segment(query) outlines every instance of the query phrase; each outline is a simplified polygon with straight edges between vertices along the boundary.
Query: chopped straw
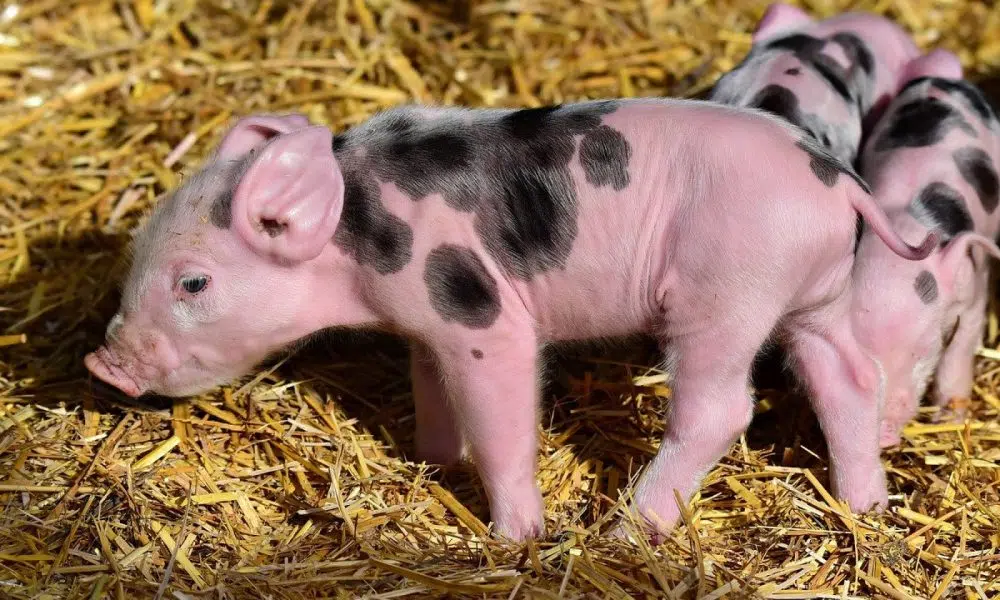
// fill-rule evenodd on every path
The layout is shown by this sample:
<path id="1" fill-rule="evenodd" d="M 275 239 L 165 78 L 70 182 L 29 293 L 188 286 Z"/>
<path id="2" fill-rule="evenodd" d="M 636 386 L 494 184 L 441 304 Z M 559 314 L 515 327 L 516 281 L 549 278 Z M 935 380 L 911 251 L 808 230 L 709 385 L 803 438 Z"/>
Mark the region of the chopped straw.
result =
<path id="1" fill-rule="evenodd" d="M 98 343 L 117 303 L 116 284 L 129 234 L 154 202 L 196 168 L 234 118 L 254 112 L 299 111 L 339 132 L 398 102 L 527 107 L 586 98 L 626 96 L 699 96 L 747 53 L 752 28 L 768 2 L 606 0 L 513 2 L 352 0 L 289 2 L 234 0 L 11 0 L 0 7 L 0 457 L 0 596 L 7 598 L 707 598 L 984 598 L 1000 596 L 1000 320 L 993 301 L 965 421 L 939 423 L 929 407 L 904 429 L 902 446 L 884 453 L 892 498 L 885 514 L 854 515 L 831 494 L 825 446 L 809 407 L 780 374 L 762 371 L 756 379 L 756 421 L 683 506 L 683 519 L 658 547 L 629 531 L 630 542 L 606 534 L 622 511 L 621 497 L 657 448 L 671 389 L 651 342 L 614 350 L 566 352 L 551 362 L 540 424 L 539 480 L 546 503 L 546 537 L 520 546 L 494 538 L 481 483 L 470 464 L 445 469 L 413 462 L 413 421 L 405 345 L 389 336 L 354 336 L 304 348 L 293 357 L 209 394 L 174 402 L 127 400 L 88 378 L 81 357 Z M 884 13 L 913 33 L 918 45 L 957 51 L 972 78 L 995 95 L 1000 67 L 1000 8 L 984 0 L 823 0 L 803 5 L 818 17 L 853 8 Z"/>

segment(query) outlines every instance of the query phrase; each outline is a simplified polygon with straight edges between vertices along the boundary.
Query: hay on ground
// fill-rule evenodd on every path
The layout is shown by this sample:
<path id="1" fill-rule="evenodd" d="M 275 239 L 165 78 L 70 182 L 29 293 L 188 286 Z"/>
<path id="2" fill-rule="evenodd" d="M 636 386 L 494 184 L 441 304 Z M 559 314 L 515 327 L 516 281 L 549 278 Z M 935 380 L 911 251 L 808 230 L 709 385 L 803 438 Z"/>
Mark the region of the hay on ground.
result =
<path id="1" fill-rule="evenodd" d="M 212 394 L 162 405 L 134 404 L 91 384 L 81 357 L 99 341 L 116 304 L 115 279 L 123 246 L 142 211 L 198 164 L 231 118 L 257 111 L 299 110 L 339 131 L 390 105 L 411 101 L 487 106 L 531 106 L 590 97 L 700 94 L 743 57 L 765 2 L 586 0 L 439 2 L 352 0 L 290 2 L 229 0 L 13 0 L 0 9 L 0 504 L 0 596 L 14 598 L 600 597 L 605 598 L 989 598 L 1000 594 L 1000 360 L 996 306 L 992 311 L 967 422 L 936 426 L 928 410 L 906 429 L 903 447 L 886 453 L 893 504 L 887 515 L 853 515 L 830 497 L 823 440 L 805 403 L 782 383 L 758 390 L 759 414 L 750 431 L 709 475 L 681 525 L 662 547 L 632 546 L 599 536 L 627 484 L 656 449 L 670 389 L 648 344 L 606 354 L 571 353 L 554 362 L 543 411 L 540 476 L 550 537 L 520 547 L 489 539 L 485 498 L 472 467 L 441 470 L 412 462 L 412 416 L 405 352 L 398 340 L 367 336 L 316 348 Z M 963 0 L 813 0 L 806 7 L 823 16 L 849 7 L 886 13 L 913 32 L 919 45 L 957 51 L 974 79 L 986 82 L 1000 67 L 1000 10 L 992 2 Z"/>

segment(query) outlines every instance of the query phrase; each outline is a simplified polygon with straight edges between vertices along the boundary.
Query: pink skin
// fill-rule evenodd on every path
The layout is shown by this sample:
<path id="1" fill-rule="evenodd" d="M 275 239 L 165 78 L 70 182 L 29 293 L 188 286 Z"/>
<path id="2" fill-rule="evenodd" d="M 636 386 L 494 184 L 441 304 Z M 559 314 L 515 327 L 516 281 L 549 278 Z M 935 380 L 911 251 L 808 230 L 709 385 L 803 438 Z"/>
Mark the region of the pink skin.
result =
<path id="1" fill-rule="evenodd" d="M 996 169 L 1000 155 L 1000 130 L 995 122 L 988 126 L 960 99 L 934 88 L 920 94 L 905 93 L 889 108 L 884 121 L 879 123 L 862 155 L 862 174 L 873 184 L 874 194 L 904 239 L 921 239 L 929 229 L 907 208 L 926 186 L 934 182 L 944 183 L 960 193 L 974 225 L 974 231 L 961 233 L 922 261 L 905 261 L 883 250 L 882 244 L 867 231 L 860 242 L 855 277 L 856 292 L 854 317 L 859 340 L 874 354 L 886 371 L 888 388 L 880 430 L 880 446 L 889 447 L 899 443 L 902 427 L 915 416 L 932 374 L 937 377 L 931 396 L 936 406 L 945 406 L 950 400 L 966 398 L 972 393 L 974 355 L 983 333 L 988 292 L 988 254 L 1000 259 L 1000 252 L 992 240 L 1000 229 L 1000 211 L 988 214 L 971 185 L 961 176 L 951 155 L 958 149 L 973 146 L 988 153 Z M 930 95 L 959 111 L 976 132 L 975 137 L 955 127 L 937 144 L 923 147 L 907 147 L 878 152 L 874 147 L 880 136 L 884 134 L 893 111 L 901 104 Z M 955 80 L 962 77 L 961 64 L 952 53 L 938 49 L 912 62 L 906 69 L 901 83 L 927 75 Z M 915 289 L 916 279 L 925 271 L 932 276 L 937 288 L 933 302 L 923 302 Z"/>
<path id="2" fill-rule="evenodd" d="M 577 150 L 568 168 L 578 196 L 578 233 L 564 265 L 521 281 L 507 276 L 486 250 L 474 227 L 474 215 L 454 210 L 435 192 L 416 203 L 391 183 L 378 183 L 384 208 L 413 228 L 411 260 L 396 272 L 384 276 L 332 243 L 344 197 L 343 165 L 331 151 L 331 132 L 294 117 L 251 117 L 238 122 L 223 142 L 216 158 L 250 157 L 240 162 L 213 161 L 161 204 L 137 240 L 136 260 L 125 286 L 123 305 L 104 348 L 85 360 L 97 377 L 133 395 L 149 391 L 172 396 L 197 394 L 246 372 L 268 355 L 317 330 L 335 326 L 378 327 L 411 339 L 418 455 L 445 464 L 460 460 L 467 446 L 484 482 L 497 534 L 519 541 L 543 531 L 543 504 L 535 476 L 539 345 L 562 340 L 611 337 L 646 331 L 663 339 L 676 390 L 661 448 L 638 482 L 633 508 L 661 535 L 678 519 L 673 490 L 686 498 L 750 422 L 752 405 L 748 387 L 753 356 L 773 332 L 789 340 L 830 444 L 834 491 L 859 512 L 886 503 L 886 488 L 877 445 L 880 370 L 854 340 L 849 321 L 856 209 L 897 252 L 912 259 L 924 257 L 936 241 L 931 236 L 918 248 L 902 244 L 872 199 L 845 175 L 828 187 L 812 172 L 809 155 L 795 145 L 803 134 L 773 116 L 690 100 L 645 99 L 624 101 L 601 121 L 623 135 L 630 145 L 629 182 L 619 190 L 588 184 Z M 437 314 L 423 279 L 428 254 L 445 242 L 475 250 L 497 284 L 498 316 L 489 326 L 473 329 Z M 209 223 L 212 198 L 232 188 L 232 227 L 221 229 Z M 184 283 L 202 274 L 209 278 L 203 289 L 188 294 Z M 427 118 L 457 110 L 424 108 L 412 113 Z M 471 123 L 497 113 L 469 111 L 461 113 Z M 265 218 L 280 224 L 269 232 L 260 225 Z"/>

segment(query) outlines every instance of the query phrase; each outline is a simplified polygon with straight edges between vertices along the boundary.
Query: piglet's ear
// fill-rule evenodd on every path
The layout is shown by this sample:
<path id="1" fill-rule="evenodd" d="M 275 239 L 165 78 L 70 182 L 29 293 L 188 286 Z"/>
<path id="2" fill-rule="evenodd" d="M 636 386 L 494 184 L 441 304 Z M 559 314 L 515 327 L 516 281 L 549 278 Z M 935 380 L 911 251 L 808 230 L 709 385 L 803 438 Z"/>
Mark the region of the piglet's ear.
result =
<path id="1" fill-rule="evenodd" d="M 300 114 L 275 115 L 267 114 L 261 114 L 242 118 L 229 130 L 220 143 L 215 153 L 217 159 L 229 159 L 241 156 L 253 149 L 262 145 L 274 136 L 302 129 L 311 126 L 308 118 Z"/>
<path id="2" fill-rule="evenodd" d="M 769 5 L 757 26 L 752 36 L 752 43 L 756 44 L 763 40 L 794 29 L 801 27 L 814 21 L 814 19 L 801 9 L 781 2 L 777 2 Z"/>
<path id="3" fill-rule="evenodd" d="M 994 241 L 987 237 L 973 232 L 964 232 L 954 237 L 942 248 L 940 256 L 939 271 L 942 286 L 947 290 L 953 292 L 961 270 L 965 264 L 971 268 L 971 264 L 966 262 L 969 258 L 969 253 L 971 249 L 977 246 L 983 249 L 987 255 L 1000 261 L 1000 250 Z M 977 263 L 981 261 L 983 257 L 977 257 Z"/>
<path id="4" fill-rule="evenodd" d="M 241 180 L 233 195 L 233 222 L 238 233 L 255 252 L 279 261 L 295 263 L 315 258 L 332 238 L 340 218 L 344 196 L 343 176 L 332 151 L 332 134 L 327 128 L 315 125 L 278 136 L 262 148 Z"/>
<path id="5" fill-rule="evenodd" d="M 961 62 L 957 55 L 944 49 L 935 49 L 912 60 L 906 65 L 900 74 L 899 86 L 900 90 L 910 81 L 923 77 L 938 77 L 948 79 L 960 79 L 964 76 Z"/>

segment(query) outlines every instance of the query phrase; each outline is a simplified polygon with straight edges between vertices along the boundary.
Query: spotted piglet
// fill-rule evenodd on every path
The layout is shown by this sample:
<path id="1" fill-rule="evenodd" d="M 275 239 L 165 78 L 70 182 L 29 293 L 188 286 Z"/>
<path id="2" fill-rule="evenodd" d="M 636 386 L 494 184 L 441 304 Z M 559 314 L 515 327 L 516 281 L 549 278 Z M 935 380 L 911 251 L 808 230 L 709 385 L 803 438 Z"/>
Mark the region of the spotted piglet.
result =
<path id="1" fill-rule="evenodd" d="M 886 501 L 886 490 L 877 441 L 880 372 L 853 338 L 848 315 L 857 212 L 864 216 L 894 252 L 914 260 L 926 256 L 935 243 L 932 235 L 919 247 L 908 246 L 895 234 L 856 174 L 786 122 L 763 112 L 689 100 L 638 99 L 598 101 L 523 110 L 397 106 L 338 136 L 300 116 L 261 115 L 244 118 L 228 132 L 211 161 L 160 203 L 137 236 L 119 311 L 108 326 L 105 345 L 84 360 L 95 376 L 134 396 L 147 392 L 176 396 L 198 393 L 242 375 L 269 356 L 306 336 L 329 327 L 380 328 L 410 339 L 417 454 L 430 462 L 453 463 L 469 452 L 481 474 L 498 534 L 520 540 L 542 532 L 543 504 L 535 478 L 541 344 L 649 332 L 664 341 L 675 392 L 661 449 L 637 485 L 634 508 L 661 532 L 676 520 L 675 488 L 685 497 L 751 422 L 750 371 L 755 354 L 772 332 L 783 331 L 796 352 L 830 443 L 835 491 L 860 511 Z"/>
<path id="2" fill-rule="evenodd" d="M 912 62 L 905 72 L 904 85 L 867 142 L 862 155 L 862 173 L 874 188 L 876 197 L 902 236 L 917 240 L 933 230 L 943 245 L 922 261 L 901 260 L 884 250 L 873 232 L 865 232 L 860 242 L 856 270 L 856 320 L 859 339 L 875 354 L 887 372 L 888 386 L 880 439 L 883 447 L 899 443 L 901 427 L 915 415 L 932 375 L 936 376 L 932 398 L 938 406 L 971 395 L 974 355 L 983 333 L 988 292 L 988 254 L 1000 257 L 993 240 L 1000 229 L 997 165 L 1000 158 L 1000 122 L 981 92 L 962 77 L 961 63 L 952 53 L 938 49 Z"/>
<path id="3" fill-rule="evenodd" d="M 873 122 L 895 92 L 899 75 L 904 66 L 919 55 L 919 50 L 904 30 L 888 19 L 869 13 L 847 12 L 819 22 L 800 9 L 783 3 L 774 3 L 768 7 L 752 36 L 752 50 L 738 66 L 721 77 L 710 94 L 710 99 L 737 106 L 757 107 L 776 114 L 801 127 L 833 154 L 848 164 L 854 164 L 866 125 Z"/>

